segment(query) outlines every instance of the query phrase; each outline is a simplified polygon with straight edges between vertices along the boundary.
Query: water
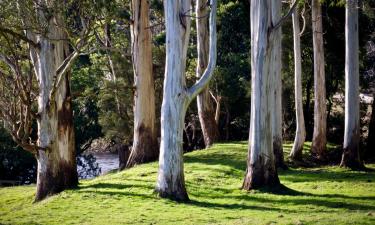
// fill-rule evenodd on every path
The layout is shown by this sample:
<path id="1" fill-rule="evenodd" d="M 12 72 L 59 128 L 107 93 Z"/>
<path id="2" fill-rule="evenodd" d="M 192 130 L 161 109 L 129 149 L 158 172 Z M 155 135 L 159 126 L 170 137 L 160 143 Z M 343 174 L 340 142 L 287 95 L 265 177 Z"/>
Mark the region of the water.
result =
<path id="1" fill-rule="evenodd" d="M 96 159 L 96 161 L 101 169 L 101 175 L 104 174 L 105 174 L 112 170 L 118 169 L 119 163 L 119 161 L 118 154 L 108 153 L 94 153 L 92 154 Z"/>

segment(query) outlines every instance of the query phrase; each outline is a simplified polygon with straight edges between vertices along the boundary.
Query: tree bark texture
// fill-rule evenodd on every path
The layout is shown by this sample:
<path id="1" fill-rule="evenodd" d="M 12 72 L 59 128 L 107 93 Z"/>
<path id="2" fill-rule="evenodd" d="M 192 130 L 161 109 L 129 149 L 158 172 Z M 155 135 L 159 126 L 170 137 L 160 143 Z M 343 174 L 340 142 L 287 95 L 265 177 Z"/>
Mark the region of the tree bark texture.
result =
<path id="1" fill-rule="evenodd" d="M 196 0 L 196 13 L 197 19 L 196 23 L 197 37 L 197 47 L 198 57 L 197 64 L 196 73 L 197 79 L 201 77 L 208 64 L 209 52 L 209 42 L 208 17 L 209 9 L 207 6 L 207 0 Z M 197 97 L 197 105 L 199 118 L 204 139 L 205 145 L 206 147 L 210 147 L 213 143 L 219 139 L 219 133 L 218 126 L 215 120 L 215 111 L 211 97 L 209 92 L 209 88 L 207 86 Z"/>
<path id="2" fill-rule="evenodd" d="M 212 76 L 216 61 L 216 0 L 211 0 L 210 25 L 210 34 L 209 61 L 205 71 L 197 83 L 187 89 L 185 78 L 186 57 L 190 31 L 190 17 L 188 14 L 190 10 L 190 0 L 164 0 L 164 8 L 166 24 L 166 63 L 163 92 L 163 99 L 161 113 L 161 138 L 159 162 L 159 169 L 156 189 L 160 197 L 173 199 L 179 201 L 184 201 L 189 199 L 186 191 L 185 184 L 183 166 L 183 137 L 184 119 L 187 108 L 192 100 L 206 87 Z"/>
<path id="3" fill-rule="evenodd" d="M 271 60 L 270 62 L 271 68 L 273 74 L 271 74 L 274 78 L 273 88 L 274 90 L 274 97 L 272 98 L 275 111 L 271 114 L 272 118 L 273 138 L 273 148 L 275 156 L 275 161 L 276 167 L 286 168 L 286 165 L 284 161 L 283 147 L 282 126 L 282 79 L 281 75 L 282 63 L 281 59 L 282 57 L 282 48 L 281 43 L 282 31 L 280 26 L 279 28 L 274 30 L 274 35 Z M 281 1 L 277 0 L 271 3 L 275 4 L 272 9 L 271 16 L 272 24 L 277 24 L 281 18 Z"/>
<path id="4" fill-rule="evenodd" d="M 252 0 L 250 10 L 251 34 L 251 73 L 252 93 L 251 106 L 249 146 L 246 173 L 243 184 L 243 189 L 247 190 L 254 189 L 265 186 L 272 186 L 280 184 L 275 163 L 275 158 L 273 148 L 272 115 L 275 109 L 273 104 L 274 92 L 273 88 L 275 77 L 273 65 L 271 65 L 273 53 L 272 53 L 277 37 L 277 32 L 273 31 L 271 22 L 272 12 L 278 12 L 281 5 L 270 0 Z"/>
<path id="5" fill-rule="evenodd" d="M 61 82 L 54 92 L 52 92 L 56 77 L 57 70 L 69 54 L 69 44 L 63 39 L 66 39 L 63 29 L 57 26 L 58 17 L 52 17 L 48 23 L 48 32 L 46 36 L 42 35 L 35 36 L 40 45 L 39 49 L 32 48 L 30 53 L 37 77 L 39 86 L 38 107 L 38 145 L 46 150 L 38 150 L 37 155 L 38 166 L 37 175 L 37 187 L 35 201 L 41 200 L 49 195 L 57 193 L 67 188 L 75 187 L 78 183 L 78 179 L 76 163 L 75 141 L 71 100 L 70 81 L 70 72 L 65 73 Z M 59 41 L 50 41 L 52 40 L 61 40 Z"/>
<path id="6" fill-rule="evenodd" d="M 346 52 L 345 65 L 345 124 L 344 139 L 342 159 L 340 166 L 348 167 L 354 169 L 359 169 L 364 167 L 364 166 L 360 159 L 359 148 L 360 136 L 360 132 L 359 89 L 359 59 L 358 54 L 359 50 L 358 43 L 358 0 L 346 0 L 346 9 L 345 40 L 346 44 L 345 48 Z"/>
<path id="7" fill-rule="evenodd" d="M 375 159 L 375 93 L 373 93 L 373 97 L 374 97 L 372 105 L 372 111 L 371 118 L 369 126 L 369 131 L 368 135 L 367 146 L 365 155 L 365 159 L 370 161 Z"/>
<path id="8" fill-rule="evenodd" d="M 312 18 L 313 38 L 314 60 L 314 123 L 314 127 L 312 145 L 312 152 L 320 159 L 324 158 L 326 147 L 326 119 L 326 98 L 325 75 L 325 63 L 324 59 L 323 38 L 322 16 L 320 0 L 312 0 Z"/>
<path id="9" fill-rule="evenodd" d="M 301 55 L 300 36 L 299 13 L 298 5 L 292 15 L 293 25 L 294 51 L 294 63 L 295 69 L 294 67 L 295 79 L 295 100 L 296 122 L 296 131 L 294 143 L 291 151 L 290 156 L 293 160 L 302 160 L 302 153 L 305 140 L 306 136 L 305 124 L 303 111 L 302 90 L 302 66 L 301 62 L 302 60 Z"/>
<path id="10" fill-rule="evenodd" d="M 143 163 L 156 160 L 158 156 L 158 148 L 157 135 L 155 125 L 155 99 L 154 80 L 152 72 L 152 53 L 151 30 L 149 27 L 149 1 L 141 0 L 132 0 L 133 23 L 131 28 L 132 51 L 135 88 L 134 99 L 134 134 L 133 147 L 129 159 L 127 163 L 127 167 L 131 167 L 137 164 Z"/>

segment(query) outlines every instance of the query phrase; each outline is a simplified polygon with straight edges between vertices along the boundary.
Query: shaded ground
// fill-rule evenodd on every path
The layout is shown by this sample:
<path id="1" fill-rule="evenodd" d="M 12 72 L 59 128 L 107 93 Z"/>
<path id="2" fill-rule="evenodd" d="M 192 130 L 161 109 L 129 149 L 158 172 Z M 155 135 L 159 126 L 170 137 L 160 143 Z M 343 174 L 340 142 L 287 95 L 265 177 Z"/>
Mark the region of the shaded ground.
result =
<path id="1" fill-rule="evenodd" d="M 260 190 L 248 192 L 240 190 L 246 164 L 247 145 L 245 141 L 239 143 L 219 144 L 210 149 L 193 152 L 185 155 L 185 169 L 187 188 L 192 201 L 188 203 L 176 203 L 172 201 L 158 198 L 153 191 L 157 173 L 157 163 L 145 164 L 120 173 L 109 174 L 89 181 L 82 181 L 79 188 L 75 190 L 69 190 L 36 204 L 32 204 L 35 186 L 26 186 L 0 189 L 0 224 L 183 224 L 375 224 L 375 173 L 355 172 L 336 167 L 302 168 L 294 168 L 284 171 L 280 171 L 280 178 L 285 187 L 281 190 Z M 374 169 L 375 165 L 366 165 Z M 284 147 L 288 152 L 288 145 Z"/>

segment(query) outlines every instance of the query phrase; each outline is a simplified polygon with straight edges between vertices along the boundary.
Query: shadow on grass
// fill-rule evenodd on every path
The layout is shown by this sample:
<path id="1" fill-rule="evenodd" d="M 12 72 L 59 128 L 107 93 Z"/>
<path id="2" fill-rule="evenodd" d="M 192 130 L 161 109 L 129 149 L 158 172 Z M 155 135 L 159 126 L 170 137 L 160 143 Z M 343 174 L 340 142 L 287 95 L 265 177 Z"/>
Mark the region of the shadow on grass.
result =
<path id="1" fill-rule="evenodd" d="M 270 211 L 283 211 L 291 213 L 295 213 L 298 211 L 294 210 L 288 210 L 277 208 L 266 207 L 255 205 L 248 205 L 235 203 L 233 204 L 224 204 L 211 202 L 194 200 L 190 200 L 186 202 L 181 203 L 183 204 L 196 206 L 206 208 L 226 209 L 245 209 L 258 210 L 265 211 L 263 210 Z"/>

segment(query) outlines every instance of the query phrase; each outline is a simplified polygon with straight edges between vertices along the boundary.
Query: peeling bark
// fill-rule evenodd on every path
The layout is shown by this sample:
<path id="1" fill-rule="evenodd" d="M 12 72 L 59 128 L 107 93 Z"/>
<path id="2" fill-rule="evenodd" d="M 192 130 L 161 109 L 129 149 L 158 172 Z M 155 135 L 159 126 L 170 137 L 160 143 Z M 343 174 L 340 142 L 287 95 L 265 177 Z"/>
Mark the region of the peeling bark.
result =
<path id="1" fill-rule="evenodd" d="M 156 117 L 155 112 L 155 99 L 154 80 L 152 72 L 152 54 L 151 31 L 149 28 L 149 2 L 142 0 L 132 0 L 133 23 L 131 27 L 132 51 L 135 88 L 134 99 L 134 135 L 133 146 L 127 165 L 128 168 L 138 164 L 156 160 L 158 156 L 158 148 L 157 135 L 155 125 L 155 121 Z"/>
<path id="2" fill-rule="evenodd" d="M 208 16 L 209 11 L 206 0 L 197 0 L 196 7 L 196 13 L 197 19 L 196 23 L 197 37 L 197 45 L 198 59 L 197 63 L 196 74 L 197 78 L 200 78 L 206 68 L 208 64 L 209 42 L 208 19 L 207 14 Z M 210 96 L 209 89 L 207 86 L 197 97 L 197 103 L 198 113 L 203 135 L 206 148 L 212 146 L 213 143 L 219 139 L 219 133 L 218 126 L 215 120 L 215 111 Z"/>
<path id="3" fill-rule="evenodd" d="M 361 169 L 365 167 L 360 159 L 359 149 L 360 133 L 359 88 L 359 70 L 358 53 L 359 49 L 358 44 L 358 0 L 346 0 L 346 17 L 345 36 L 346 42 L 345 83 L 345 124 L 344 139 L 342 159 L 340 165 L 341 166 L 348 167 L 354 169 Z"/>
<path id="4" fill-rule="evenodd" d="M 290 158 L 294 160 L 302 160 L 302 156 L 303 146 L 305 141 L 306 135 L 304 116 L 303 112 L 302 91 L 302 72 L 301 57 L 300 36 L 299 13 L 298 7 L 297 7 L 292 15 L 293 25 L 294 51 L 294 63 L 295 69 L 294 67 L 295 77 L 295 99 L 296 121 L 296 131 L 294 143 L 290 154 Z"/>
<path id="5" fill-rule="evenodd" d="M 252 0 L 250 10 L 251 34 L 251 82 L 252 86 L 251 103 L 250 129 L 249 136 L 249 145 L 246 174 L 244 180 L 242 188 L 248 190 L 265 186 L 274 186 L 280 184 L 275 163 L 275 158 L 273 149 L 272 115 L 274 112 L 274 90 L 273 86 L 275 81 L 274 70 L 272 63 L 273 50 L 277 37 L 277 32 L 272 31 L 272 12 L 280 12 L 281 4 L 270 0 Z"/>
<path id="6" fill-rule="evenodd" d="M 312 17 L 313 37 L 314 59 L 314 99 L 314 127 L 312 145 L 311 151 L 315 154 L 318 159 L 323 159 L 325 155 L 327 139 L 326 141 L 326 122 L 327 118 L 326 109 L 326 98 L 325 75 L 325 69 L 324 71 L 325 63 L 324 59 L 323 38 L 322 16 L 321 9 L 321 5 L 319 0 L 312 0 Z"/>
<path id="7" fill-rule="evenodd" d="M 31 49 L 31 54 L 32 60 L 38 80 L 39 87 L 38 106 L 38 145 L 46 149 L 37 151 L 37 159 L 38 163 L 36 201 L 41 200 L 49 195 L 57 193 L 67 188 L 75 187 L 78 183 L 78 178 L 76 165 L 75 142 L 71 101 L 70 82 L 70 73 L 66 72 L 63 79 L 51 97 L 50 96 L 56 76 L 56 71 L 69 54 L 69 47 L 66 41 L 51 42 L 50 39 L 65 40 L 65 35 L 63 30 L 55 25 L 57 16 L 48 21 L 49 27 L 47 37 L 38 34 L 38 38 L 40 45 L 40 49 Z"/>

